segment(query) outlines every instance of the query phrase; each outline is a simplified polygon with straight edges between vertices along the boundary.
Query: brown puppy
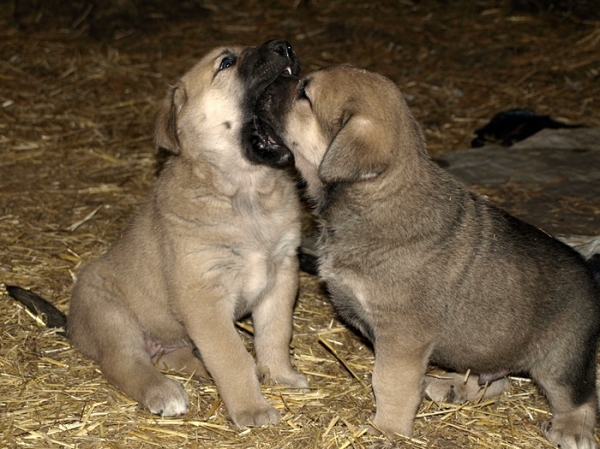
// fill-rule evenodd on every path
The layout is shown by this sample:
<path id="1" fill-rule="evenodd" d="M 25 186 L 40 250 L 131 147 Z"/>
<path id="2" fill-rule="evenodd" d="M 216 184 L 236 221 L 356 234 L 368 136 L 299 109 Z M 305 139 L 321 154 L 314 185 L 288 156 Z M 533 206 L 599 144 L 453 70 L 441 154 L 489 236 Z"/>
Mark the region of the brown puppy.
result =
<path id="1" fill-rule="evenodd" d="M 420 402 L 425 371 L 429 361 L 460 372 L 470 370 L 489 382 L 511 373 L 529 373 L 548 397 L 553 413 L 552 423 L 545 428 L 549 441 L 564 448 L 594 448 L 596 348 L 600 329 L 600 289 L 579 254 L 537 229 L 505 213 L 463 187 L 427 157 L 423 136 L 397 87 L 385 77 L 346 65 L 322 69 L 300 80 L 281 78 L 269 87 L 257 107 L 255 146 L 260 153 L 269 148 L 290 149 L 321 221 L 319 249 L 320 273 L 327 284 L 338 313 L 373 342 L 375 351 L 373 386 L 378 409 L 373 423 L 388 435 L 411 435 L 415 414 Z"/>
<path id="2" fill-rule="evenodd" d="M 73 291 L 67 327 L 68 338 L 85 355 L 97 361 L 108 380 L 152 412 L 166 417 L 186 413 L 189 399 L 181 385 L 158 372 L 153 363 L 200 377 L 210 373 L 233 421 L 238 427 L 278 423 L 280 414 L 261 395 L 257 369 L 273 382 L 304 388 L 307 380 L 292 368 L 289 353 L 293 309 L 298 287 L 298 265 L 296 251 L 300 241 L 299 207 L 293 179 L 285 171 L 252 162 L 246 155 L 241 138 L 259 94 L 281 73 L 298 74 L 299 62 L 287 41 L 270 41 L 258 47 L 222 47 L 210 52 L 171 89 L 156 122 L 156 142 L 173 154 L 161 172 L 154 190 L 119 239 L 103 257 L 86 265 L 80 272 Z M 249 314 L 253 317 L 257 365 L 246 350 L 234 327 L 235 320 Z"/>

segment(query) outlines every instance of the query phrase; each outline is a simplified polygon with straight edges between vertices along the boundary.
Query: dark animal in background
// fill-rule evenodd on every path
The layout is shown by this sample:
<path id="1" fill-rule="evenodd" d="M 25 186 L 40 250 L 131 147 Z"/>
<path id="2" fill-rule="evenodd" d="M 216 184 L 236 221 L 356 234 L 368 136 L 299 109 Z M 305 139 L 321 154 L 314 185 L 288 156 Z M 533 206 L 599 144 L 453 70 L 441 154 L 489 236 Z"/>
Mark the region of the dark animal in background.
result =
<path id="1" fill-rule="evenodd" d="M 319 274 L 325 280 L 333 302 L 341 317 L 373 341 L 375 356 L 373 383 L 377 409 L 373 423 L 388 436 L 412 434 L 415 414 L 421 401 L 424 377 L 429 362 L 463 373 L 469 371 L 492 386 L 508 373 L 529 373 L 547 396 L 554 417 L 544 428 L 548 440 L 564 449 L 590 449 L 596 447 L 593 433 L 596 416 L 596 353 L 600 327 L 600 287 L 579 253 L 537 229 L 506 213 L 465 188 L 428 157 L 422 133 L 397 87 L 388 78 L 350 66 L 332 66 L 298 79 L 281 77 L 267 89 L 257 108 L 257 152 L 276 141 L 278 151 L 291 151 L 320 221 Z"/>
<path id="2" fill-rule="evenodd" d="M 513 109 L 497 113 L 488 124 L 481 128 L 475 131 L 477 137 L 471 141 L 471 147 L 475 148 L 487 145 L 495 145 L 510 146 L 517 142 L 521 141 L 544 129 L 579 128 L 583 126 L 579 125 L 571 125 L 556 121 L 547 115 L 541 116 L 528 109 Z"/>

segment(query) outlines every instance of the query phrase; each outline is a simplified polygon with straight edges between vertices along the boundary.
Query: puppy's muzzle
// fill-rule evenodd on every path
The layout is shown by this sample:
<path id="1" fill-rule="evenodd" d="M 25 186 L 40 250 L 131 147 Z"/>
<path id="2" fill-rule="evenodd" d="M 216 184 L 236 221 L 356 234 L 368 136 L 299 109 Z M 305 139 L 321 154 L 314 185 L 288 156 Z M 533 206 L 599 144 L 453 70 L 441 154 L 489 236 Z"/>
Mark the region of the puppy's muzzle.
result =
<path id="1" fill-rule="evenodd" d="M 283 76 L 290 75 L 298 75 L 299 69 L 299 65 L 294 62 L 298 59 L 290 44 L 284 40 L 277 40 L 273 42 L 273 50 L 288 60 L 290 63 L 284 70 L 281 75 Z"/>
<path id="2" fill-rule="evenodd" d="M 252 120 L 245 124 L 242 134 L 242 139 L 246 157 L 254 163 L 280 167 L 293 164 L 293 156 L 289 149 L 282 143 L 266 112 L 272 110 L 270 106 L 279 96 L 283 89 L 291 84 L 297 84 L 300 67 L 299 59 L 289 43 L 284 40 L 273 40 L 265 43 L 261 47 L 268 49 L 268 54 L 263 54 L 264 61 L 262 65 L 268 67 L 267 71 L 274 75 L 270 77 L 266 77 L 261 73 L 255 75 L 256 80 L 251 94 L 255 95 L 249 105 L 253 111 Z"/>

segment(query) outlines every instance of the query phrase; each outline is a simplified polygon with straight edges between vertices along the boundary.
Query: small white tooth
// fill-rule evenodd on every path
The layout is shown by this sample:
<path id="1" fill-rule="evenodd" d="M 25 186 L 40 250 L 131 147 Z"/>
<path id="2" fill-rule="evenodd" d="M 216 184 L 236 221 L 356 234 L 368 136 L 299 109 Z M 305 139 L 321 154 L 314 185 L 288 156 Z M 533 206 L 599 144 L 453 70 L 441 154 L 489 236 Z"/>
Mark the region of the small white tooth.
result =
<path id="1" fill-rule="evenodd" d="M 286 67 L 285 71 L 290 75 L 292 75 L 292 72 L 291 67 Z"/>

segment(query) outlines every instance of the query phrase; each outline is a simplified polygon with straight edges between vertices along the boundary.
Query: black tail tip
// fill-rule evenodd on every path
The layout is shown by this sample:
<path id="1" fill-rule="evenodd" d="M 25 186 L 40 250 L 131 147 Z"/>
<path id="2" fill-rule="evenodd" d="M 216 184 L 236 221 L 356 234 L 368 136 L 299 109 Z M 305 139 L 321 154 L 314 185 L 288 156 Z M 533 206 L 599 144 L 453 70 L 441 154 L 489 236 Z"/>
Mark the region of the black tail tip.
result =
<path id="1" fill-rule="evenodd" d="M 10 285 L 5 285 L 7 291 L 10 296 L 25 306 L 29 311 L 38 316 L 42 317 L 48 328 L 61 328 L 66 329 L 67 319 L 66 315 L 49 302 L 43 298 L 31 291 L 18 286 Z M 67 334 L 64 332 L 59 332 L 59 334 L 63 335 Z"/>

